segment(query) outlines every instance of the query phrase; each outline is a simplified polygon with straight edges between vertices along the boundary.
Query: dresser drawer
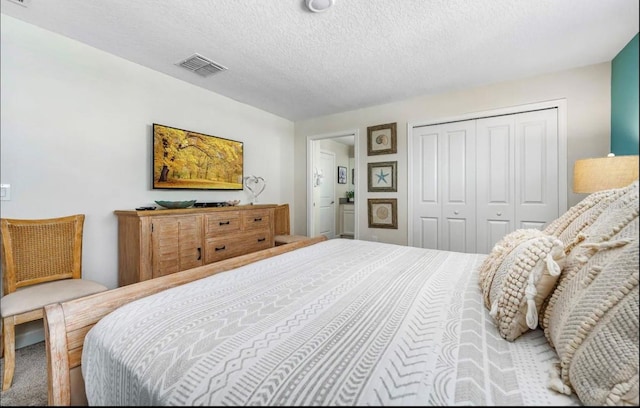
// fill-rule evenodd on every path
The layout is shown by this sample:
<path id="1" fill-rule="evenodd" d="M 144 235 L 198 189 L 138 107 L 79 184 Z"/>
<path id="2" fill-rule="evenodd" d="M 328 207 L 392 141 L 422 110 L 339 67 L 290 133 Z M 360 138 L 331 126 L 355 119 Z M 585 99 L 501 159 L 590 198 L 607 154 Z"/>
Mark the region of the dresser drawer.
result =
<path id="1" fill-rule="evenodd" d="M 273 246 L 273 240 L 268 230 L 264 230 L 224 237 L 214 238 L 210 238 L 206 240 L 205 255 L 205 264 L 222 260 L 252 252 L 268 248 Z"/>
<path id="2" fill-rule="evenodd" d="M 225 211 L 219 213 L 205 215 L 205 238 L 214 238 L 224 234 L 227 234 L 241 231 L 241 217 L 239 211 Z"/>
<path id="3" fill-rule="evenodd" d="M 242 227 L 243 231 L 248 231 L 261 229 L 264 230 L 269 230 L 271 222 L 271 211 L 267 209 L 262 209 L 258 210 L 247 211 L 242 214 Z"/>

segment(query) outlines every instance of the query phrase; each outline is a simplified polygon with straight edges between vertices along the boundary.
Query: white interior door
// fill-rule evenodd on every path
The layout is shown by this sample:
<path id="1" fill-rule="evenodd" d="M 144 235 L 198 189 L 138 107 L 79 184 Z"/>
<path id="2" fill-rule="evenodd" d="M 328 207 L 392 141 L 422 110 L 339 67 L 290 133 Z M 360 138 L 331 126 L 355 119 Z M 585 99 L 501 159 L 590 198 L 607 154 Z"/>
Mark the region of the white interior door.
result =
<path id="1" fill-rule="evenodd" d="M 356 240 L 359 236 L 358 207 L 359 169 L 358 165 L 360 161 L 359 144 L 359 133 L 357 129 L 326 134 L 307 136 L 307 229 L 306 234 L 310 236 L 327 235 L 338 236 L 337 226 L 335 221 L 338 216 L 337 211 L 339 199 L 335 196 L 339 190 L 337 184 L 337 164 L 339 156 L 328 147 L 324 147 L 325 141 L 329 140 L 353 146 L 353 159 L 349 159 L 349 167 L 355 169 L 352 187 L 355 193 L 356 201 L 354 205 L 354 226 L 353 233 Z M 324 190 L 317 183 L 317 172 L 322 168 L 324 182 L 332 185 L 323 187 L 333 189 L 333 193 Z M 327 151 L 334 154 L 334 159 L 332 163 L 321 163 L 320 151 Z M 326 217 L 320 215 L 320 207 L 326 204 L 333 205 L 333 211 L 326 209 Z M 325 232 L 320 233 L 320 223 L 326 226 L 321 229 Z"/>
<path id="2" fill-rule="evenodd" d="M 335 237 L 336 213 L 335 185 L 336 181 L 336 164 L 335 153 L 321 150 L 319 156 L 318 167 L 324 176 L 323 181 L 317 188 L 318 192 L 316 203 L 316 207 L 317 222 L 315 231 L 317 236 L 321 234 L 326 236 L 330 239 Z"/>

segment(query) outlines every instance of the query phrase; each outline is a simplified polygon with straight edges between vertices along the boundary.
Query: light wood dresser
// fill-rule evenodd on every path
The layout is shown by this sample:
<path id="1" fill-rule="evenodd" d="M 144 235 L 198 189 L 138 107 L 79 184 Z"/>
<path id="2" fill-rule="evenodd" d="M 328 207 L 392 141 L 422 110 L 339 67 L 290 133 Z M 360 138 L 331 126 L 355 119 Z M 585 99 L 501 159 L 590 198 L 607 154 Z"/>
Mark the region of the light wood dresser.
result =
<path id="1" fill-rule="evenodd" d="M 274 246 L 274 204 L 237 206 L 137 211 L 133 210 L 119 210 L 113 211 L 118 219 L 118 285 L 122 286 L 154 278 L 233 257 L 269 248 Z"/>

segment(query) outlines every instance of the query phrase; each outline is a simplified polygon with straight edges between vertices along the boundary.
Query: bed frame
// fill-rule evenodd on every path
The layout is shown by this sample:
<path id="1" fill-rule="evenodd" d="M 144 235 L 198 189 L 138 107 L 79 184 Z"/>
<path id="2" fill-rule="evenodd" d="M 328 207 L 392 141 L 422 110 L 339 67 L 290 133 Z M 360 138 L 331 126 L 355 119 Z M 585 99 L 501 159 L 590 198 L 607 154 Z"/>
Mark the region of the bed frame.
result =
<path id="1" fill-rule="evenodd" d="M 44 314 L 45 340 L 48 381 L 48 404 L 65 406 L 72 405 L 88 405 L 86 397 L 81 368 L 81 359 L 84 340 L 87 333 L 100 319 L 120 306 L 160 291 L 248 264 L 326 240 L 325 236 L 321 236 L 271 248 L 237 257 L 114 289 L 77 299 L 45 306 Z"/>

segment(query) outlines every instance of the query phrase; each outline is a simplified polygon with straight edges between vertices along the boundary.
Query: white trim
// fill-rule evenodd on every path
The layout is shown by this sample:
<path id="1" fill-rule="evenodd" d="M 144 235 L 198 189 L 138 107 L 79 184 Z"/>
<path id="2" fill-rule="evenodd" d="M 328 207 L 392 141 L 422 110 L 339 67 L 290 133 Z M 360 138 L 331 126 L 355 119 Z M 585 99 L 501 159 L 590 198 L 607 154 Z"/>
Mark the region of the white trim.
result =
<path id="1" fill-rule="evenodd" d="M 313 186 L 312 182 L 313 174 L 313 141 L 350 136 L 354 136 L 354 159 L 356 168 L 354 188 L 355 196 L 358 197 L 359 176 L 360 174 L 359 168 L 360 158 L 360 133 L 358 128 L 352 130 L 348 130 L 315 135 L 307 136 L 307 168 L 306 173 L 307 205 L 307 236 L 313 236 L 314 230 L 312 213 L 313 199 Z M 359 235 L 359 212 L 358 207 L 361 200 L 357 200 L 354 206 L 354 216 L 355 220 L 354 231 L 354 239 L 358 239 Z"/>
<path id="2" fill-rule="evenodd" d="M 440 118 L 432 120 L 409 122 L 407 124 L 407 167 L 408 171 L 407 180 L 409 188 L 407 194 L 408 203 L 407 212 L 409 222 L 407 230 L 408 236 L 408 245 L 413 247 L 413 225 L 411 221 L 413 213 L 413 191 L 411 187 L 413 180 L 413 176 L 409 170 L 413 168 L 413 164 L 411 152 L 413 147 L 412 143 L 413 129 L 419 127 L 458 121 L 477 119 L 487 117 L 504 115 L 551 108 L 557 108 L 558 118 L 558 173 L 559 177 L 558 186 L 558 206 L 559 214 L 564 214 L 567 210 L 567 109 L 567 102 L 564 98 L 560 99 L 507 107 L 484 111 L 468 113 L 450 117 Z"/>

